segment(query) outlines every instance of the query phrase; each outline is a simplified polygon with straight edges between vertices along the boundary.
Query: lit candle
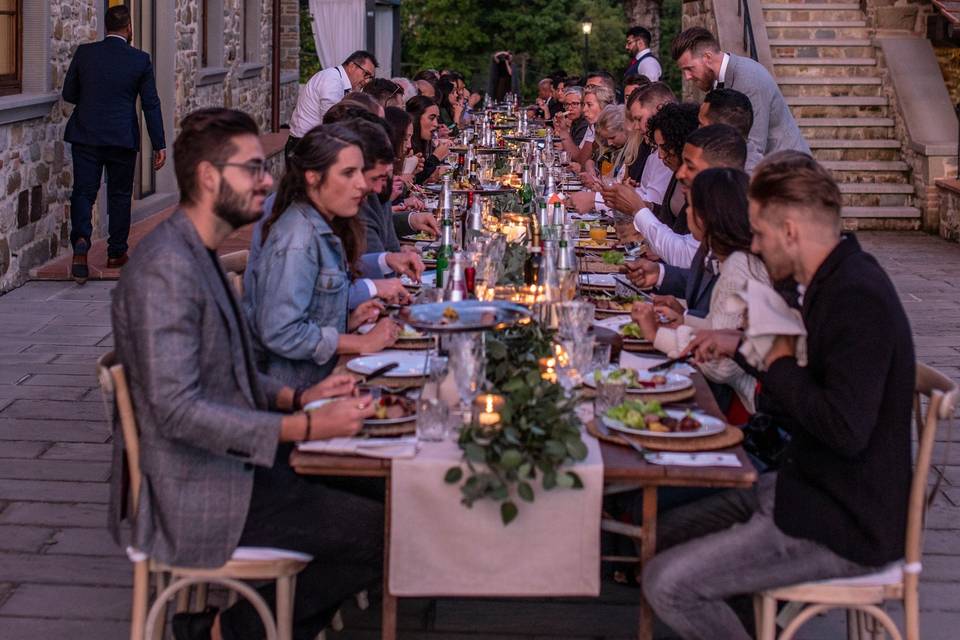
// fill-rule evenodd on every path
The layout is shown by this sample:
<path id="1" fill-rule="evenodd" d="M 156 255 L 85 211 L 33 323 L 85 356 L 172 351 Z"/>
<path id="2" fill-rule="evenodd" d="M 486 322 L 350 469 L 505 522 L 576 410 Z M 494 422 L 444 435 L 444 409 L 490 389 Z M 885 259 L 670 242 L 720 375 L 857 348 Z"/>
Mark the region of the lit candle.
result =
<path id="1" fill-rule="evenodd" d="M 544 357 L 539 359 L 539 365 L 542 379 L 548 382 L 556 384 L 557 380 L 557 375 L 556 370 L 557 360 L 553 357 Z"/>
<path id="2" fill-rule="evenodd" d="M 476 417 L 477 425 L 485 430 L 494 430 L 499 427 L 502 417 L 500 411 L 505 403 L 504 397 L 496 394 L 480 394 L 474 402 L 474 414 Z"/>

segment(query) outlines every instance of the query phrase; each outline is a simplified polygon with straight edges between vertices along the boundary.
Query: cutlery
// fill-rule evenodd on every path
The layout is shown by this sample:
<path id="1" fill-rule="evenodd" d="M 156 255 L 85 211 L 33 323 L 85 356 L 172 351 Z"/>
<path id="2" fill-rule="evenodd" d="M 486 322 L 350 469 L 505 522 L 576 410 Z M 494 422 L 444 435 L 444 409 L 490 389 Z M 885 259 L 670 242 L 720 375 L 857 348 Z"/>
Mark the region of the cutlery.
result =
<path id="1" fill-rule="evenodd" d="M 399 366 L 399 362 L 391 362 L 377 369 L 366 375 L 361 379 L 360 384 L 364 384 L 370 380 L 378 378 L 391 371 Z"/>
<path id="2" fill-rule="evenodd" d="M 647 369 L 650 372 L 664 371 L 677 364 L 685 363 L 692 359 L 693 355 L 688 353 L 687 355 L 676 358 L 666 360 L 663 362 Z"/>

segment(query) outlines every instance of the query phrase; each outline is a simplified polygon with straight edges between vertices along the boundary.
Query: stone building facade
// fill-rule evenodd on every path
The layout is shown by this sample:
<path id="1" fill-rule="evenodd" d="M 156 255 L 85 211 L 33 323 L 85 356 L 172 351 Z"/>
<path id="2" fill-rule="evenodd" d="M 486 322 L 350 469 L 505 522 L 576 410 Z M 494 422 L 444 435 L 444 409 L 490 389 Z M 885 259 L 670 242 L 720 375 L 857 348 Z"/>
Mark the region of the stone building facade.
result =
<path id="1" fill-rule="evenodd" d="M 63 142 L 63 130 L 73 107 L 58 98 L 75 47 L 102 38 L 104 9 L 123 0 L 54 0 L 23 3 L 22 91 L 0 97 L 0 293 L 22 284 L 30 270 L 69 248 L 69 222 L 72 173 L 69 145 Z M 265 132 L 271 127 L 273 0 L 126 0 L 134 15 L 135 45 L 152 53 L 168 148 L 177 134 L 177 123 L 187 114 L 200 107 L 220 105 L 241 109 L 251 114 Z M 298 88 L 299 27 L 297 0 L 281 0 L 280 123 L 287 123 L 295 105 Z M 176 203 L 177 197 L 169 148 L 167 165 L 152 176 L 142 167 L 135 191 L 134 221 Z M 94 211 L 94 234 L 100 238 L 106 230 L 105 207 L 101 201 Z M 205 4 L 210 15 L 200 15 Z"/>

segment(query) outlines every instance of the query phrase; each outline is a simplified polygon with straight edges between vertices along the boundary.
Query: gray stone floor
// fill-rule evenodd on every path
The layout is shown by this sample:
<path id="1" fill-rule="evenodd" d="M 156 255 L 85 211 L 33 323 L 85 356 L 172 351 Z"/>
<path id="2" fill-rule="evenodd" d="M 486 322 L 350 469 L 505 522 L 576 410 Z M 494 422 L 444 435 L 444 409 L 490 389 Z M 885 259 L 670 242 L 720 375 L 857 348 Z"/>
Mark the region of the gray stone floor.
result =
<path id="1" fill-rule="evenodd" d="M 109 316 L 110 283 L 89 283 L 80 289 L 71 283 L 35 282 L 0 297 L 0 639 L 9 640 L 60 638 L 87 640 L 126 637 L 132 568 L 105 532 L 108 467 L 110 444 L 94 369 L 95 359 L 111 347 Z M 401 603 L 402 638 L 499 638 L 627 638 L 636 619 L 635 592 L 608 584 L 601 599 L 532 601 L 418 600 Z M 920 234 L 863 233 L 860 240 L 880 259 L 895 283 L 913 324 L 919 358 L 960 380 L 960 246 Z M 929 640 L 957 638 L 960 616 L 960 443 L 950 453 L 940 497 L 930 513 L 922 587 L 923 637 Z M 373 639 L 379 618 L 375 611 L 360 612 L 346 609 L 347 630 L 327 638 Z M 802 637 L 809 639 L 844 637 L 842 617 L 833 615 L 812 622 Z M 942 443 L 935 456 L 940 463 L 945 452 Z"/>

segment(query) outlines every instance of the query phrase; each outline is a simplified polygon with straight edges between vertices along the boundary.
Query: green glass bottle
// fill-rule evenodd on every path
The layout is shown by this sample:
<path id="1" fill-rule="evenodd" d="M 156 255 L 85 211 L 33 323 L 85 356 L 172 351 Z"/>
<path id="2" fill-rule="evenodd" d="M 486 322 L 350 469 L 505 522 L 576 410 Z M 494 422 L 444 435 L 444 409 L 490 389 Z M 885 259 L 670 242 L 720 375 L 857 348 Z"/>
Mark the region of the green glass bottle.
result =
<path id="1" fill-rule="evenodd" d="M 442 289 L 444 285 L 443 279 L 445 271 L 449 269 L 454 252 L 453 241 L 453 222 L 452 217 L 444 216 L 441 221 L 441 245 L 437 254 L 436 269 L 436 288 Z"/>

